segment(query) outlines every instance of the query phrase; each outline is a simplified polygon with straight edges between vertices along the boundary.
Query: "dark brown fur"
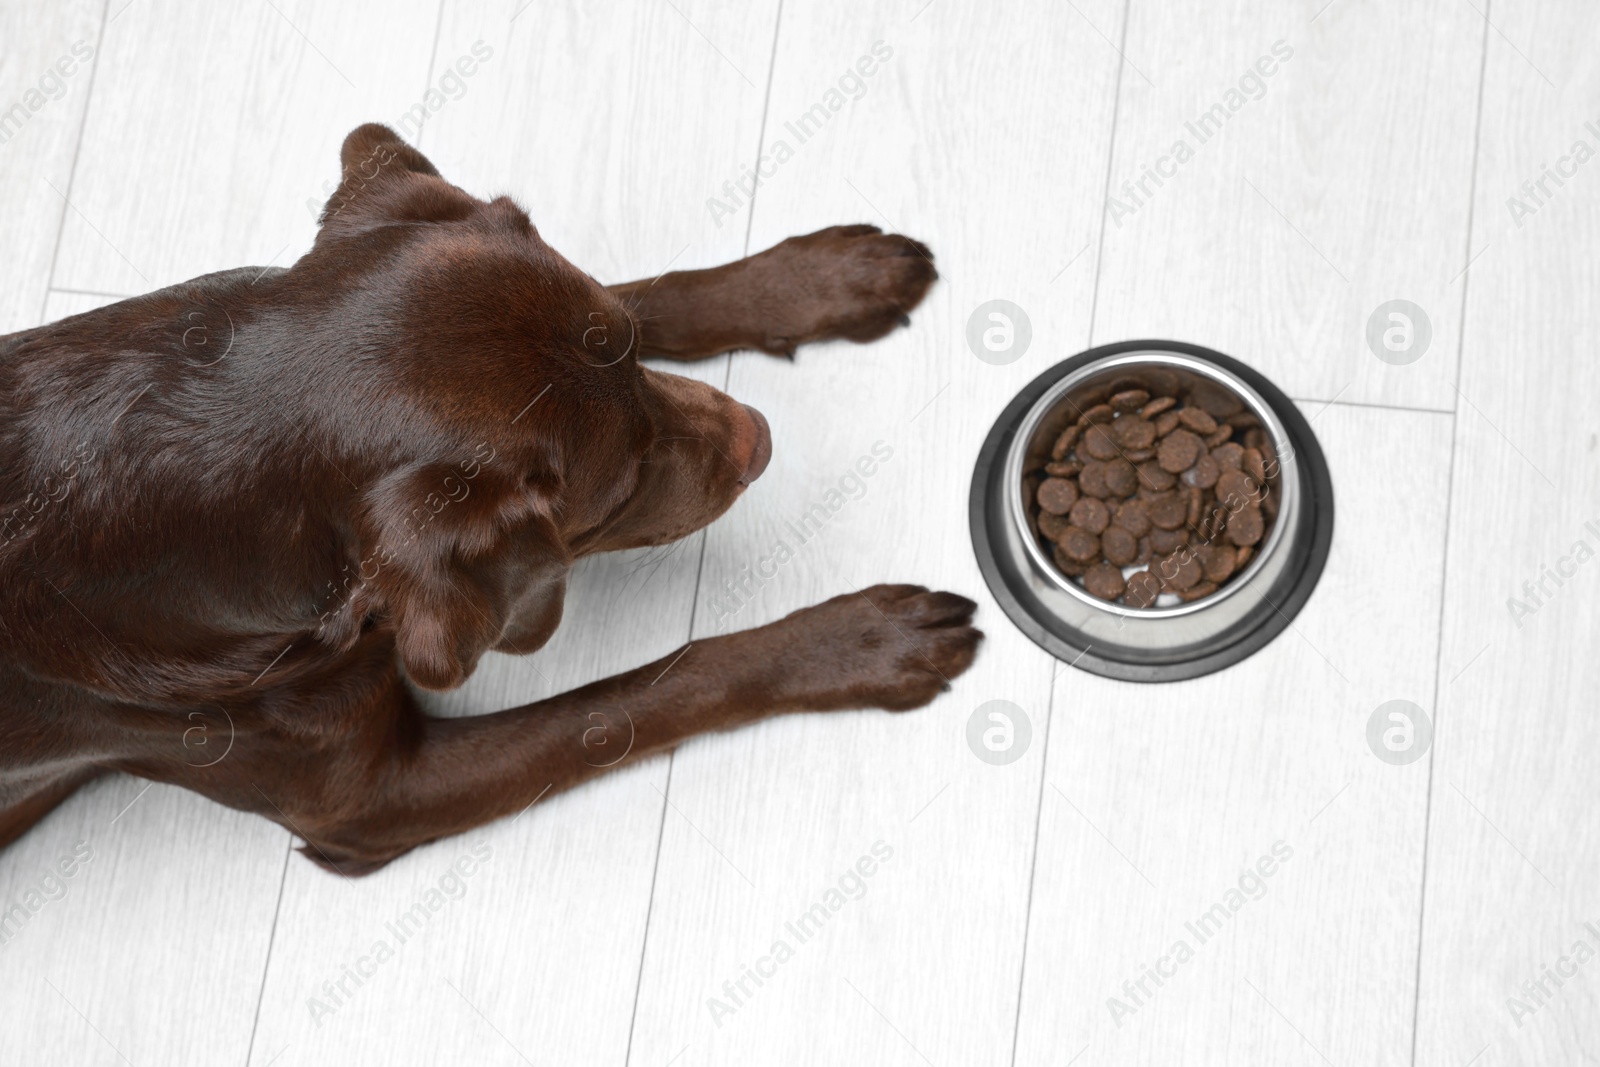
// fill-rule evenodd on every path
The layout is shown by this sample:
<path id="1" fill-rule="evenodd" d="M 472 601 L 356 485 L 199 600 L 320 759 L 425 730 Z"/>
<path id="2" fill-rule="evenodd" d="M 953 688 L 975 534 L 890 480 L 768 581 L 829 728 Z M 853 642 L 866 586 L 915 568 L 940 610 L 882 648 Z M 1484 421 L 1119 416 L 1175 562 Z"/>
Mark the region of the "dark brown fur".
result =
<path id="1" fill-rule="evenodd" d="M 514 202 L 471 198 L 382 125 L 356 129 L 342 147 L 344 181 L 327 206 L 314 248 L 290 269 L 224 271 L 0 340 L 0 847 L 13 840 L 87 779 L 113 769 L 181 786 L 277 821 L 305 839 L 308 856 L 348 875 L 372 870 L 418 844 L 483 823 L 603 772 L 593 753 L 629 747 L 628 763 L 697 735 L 792 711 L 922 706 L 971 663 L 979 640 L 968 599 L 911 586 L 880 586 L 836 598 L 755 630 L 697 641 L 689 651 L 524 707 L 466 719 L 423 715 L 401 678 L 436 690 L 461 684 L 484 651 L 533 652 L 558 626 L 569 566 L 586 554 L 670 542 L 714 521 L 765 466 L 770 443 L 762 417 L 706 384 L 641 367 L 640 356 L 692 360 L 743 347 L 784 354 L 811 340 L 879 338 L 904 319 L 937 277 L 923 245 L 864 226 L 832 227 L 716 270 L 682 272 L 606 289 L 546 246 Z M 233 737 L 226 757 L 208 765 L 187 742 L 195 729 Z"/>

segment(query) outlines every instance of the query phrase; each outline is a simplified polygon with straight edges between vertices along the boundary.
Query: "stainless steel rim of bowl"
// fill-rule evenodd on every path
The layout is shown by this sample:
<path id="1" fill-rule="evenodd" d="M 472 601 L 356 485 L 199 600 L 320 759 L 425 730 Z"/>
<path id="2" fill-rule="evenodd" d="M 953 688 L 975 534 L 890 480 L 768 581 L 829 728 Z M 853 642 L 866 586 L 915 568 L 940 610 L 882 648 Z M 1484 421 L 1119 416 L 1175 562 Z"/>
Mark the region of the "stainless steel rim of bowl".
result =
<path id="1" fill-rule="evenodd" d="M 1100 346 L 1067 358 L 1034 377 L 1003 408 L 978 451 L 969 488 L 968 519 L 976 562 L 1001 611 L 1023 635 L 1056 658 L 1087 673 L 1139 683 L 1161 683 L 1201 677 L 1244 660 L 1279 636 L 1311 598 L 1328 558 L 1334 534 L 1335 498 L 1328 464 L 1308 421 L 1281 390 L 1248 364 L 1201 346 L 1170 340 L 1132 340 Z M 1275 536 L 1264 540 L 1253 573 L 1241 573 L 1228 597 L 1212 597 L 1173 609 L 1135 609 L 1090 598 L 1084 590 L 1071 591 L 1039 546 L 1021 501 L 1021 471 L 1040 468 L 1069 411 L 1054 412 L 1070 391 L 1102 374 L 1105 386 L 1127 366 L 1183 367 L 1182 375 L 1203 374 L 1188 387 L 1165 371 L 1151 371 L 1147 380 L 1174 396 L 1186 387 L 1205 392 L 1223 386 L 1234 395 L 1226 401 L 1256 414 L 1280 451 L 1281 481 L 1293 480 L 1294 502 L 1281 496 Z M 1073 394 L 1074 403 L 1098 395 L 1095 386 Z"/>
<path id="2" fill-rule="evenodd" d="M 1280 461 L 1279 512 L 1266 537 L 1243 572 L 1233 576 L 1213 594 L 1198 600 L 1166 607 L 1138 608 L 1099 599 L 1059 571 L 1044 551 L 1033 534 L 1021 484 L 1028 456 L 1039 452 L 1040 427 L 1069 394 L 1104 379 L 1109 380 L 1150 368 L 1187 373 L 1216 383 L 1236 395 L 1263 426 L 1280 457 L 1287 452 L 1288 434 L 1273 408 L 1245 381 L 1215 364 L 1188 356 L 1153 348 L 1109 357 L 1085 365 L 1052 386 L 1031 408 L 1018 427 L 1007 456 L 1003 477 L 1013 489 L 1010 495 L 1010 521 L 1022 535 L 1022 543 L 1034 570 L 1092 611 L 1151 620 L 1177 618 L 1211 610 L 1252 585 L 1285 543 L 1285 533 L 1298 509 L 1301 493 L 1298 463 Z M 1053 442 L 1057 432 L 1051 431 L 1045 449 Z"/>

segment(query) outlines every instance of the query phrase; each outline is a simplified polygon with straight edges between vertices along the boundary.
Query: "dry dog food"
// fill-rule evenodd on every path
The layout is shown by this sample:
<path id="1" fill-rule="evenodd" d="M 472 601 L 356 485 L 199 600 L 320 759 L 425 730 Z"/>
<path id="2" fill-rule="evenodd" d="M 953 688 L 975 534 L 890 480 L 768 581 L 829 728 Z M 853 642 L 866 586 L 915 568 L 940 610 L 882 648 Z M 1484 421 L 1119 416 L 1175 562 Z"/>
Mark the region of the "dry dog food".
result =
<path id="1" fill-rule="evenodd" d="M 1149 389 L 1128 384 L 1086 410 L 1060 434 L 1043 469 L 1028 473 L 1024 486 L 1036 530 L 1058 570 L 1098 598 L 1137 608 L 1153 607 L 1165 593 L 1185 602 L 1207 598 L 1240 573 L 1270 530 L 1277 513 L 1277 456 L 1272 440 L 1233 395 L 1219 396 L 1215 389 L 1184 395 L 1156 395 Z"/>

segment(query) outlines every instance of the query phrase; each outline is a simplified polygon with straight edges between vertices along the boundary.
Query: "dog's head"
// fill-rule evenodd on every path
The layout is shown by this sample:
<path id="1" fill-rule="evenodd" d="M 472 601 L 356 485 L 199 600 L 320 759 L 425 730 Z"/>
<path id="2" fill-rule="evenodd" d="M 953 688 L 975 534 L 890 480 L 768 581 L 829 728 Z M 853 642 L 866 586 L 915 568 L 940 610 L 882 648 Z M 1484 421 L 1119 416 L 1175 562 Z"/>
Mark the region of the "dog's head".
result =
<path id="1" fill-rule="evenodd" d="M 361 586 L 331 625 L 348 639 L 368 614 L 390 618 L 408 675 L 430 689 L 459 685 L 485 650 L 528 651 L 544 643 L 559 621 L 567 567 L 585 553 L 668 543 L 704 526 L 724 512 L 767 464 L 771 438 L 760 414 L 699 381 L 643 368 L 638 358 L 640 324 L 614 295 L 543 242 L 525 213 L 507 198 L 484 202 L 447 183 L 424 157 L 383 126 L 355 129 L 342 148 L 343 181 L 325 208 L 316 247 L 289 272 L 302 292 L 338 292 L 340 328 L 383 361 L 382 378 L 394 408 L 364 422 L 373 446 L 389 458 L 361 493 L 353 522 L 362 555 Z"/>

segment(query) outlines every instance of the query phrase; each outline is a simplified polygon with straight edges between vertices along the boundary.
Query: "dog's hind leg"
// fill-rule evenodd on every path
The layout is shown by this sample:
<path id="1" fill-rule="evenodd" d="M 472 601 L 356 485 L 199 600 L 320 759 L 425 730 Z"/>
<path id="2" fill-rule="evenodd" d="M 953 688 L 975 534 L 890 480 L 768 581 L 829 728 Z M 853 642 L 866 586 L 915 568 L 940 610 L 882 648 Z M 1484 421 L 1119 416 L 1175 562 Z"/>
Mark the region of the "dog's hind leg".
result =
<path id="1" fill-rule="evenodd" d="M 790 356 L 799 344 L 836 339 L 864 342 L 878 339 L 905 322 L 937 277 L 930 251 L 921 243 L 901 235 L 887 235 L 872 225 L 835 226 L 802 237 L 792 237 L 759 254 L 717 268 L 666 273 L 658 277 L 609 287 L 633 312 L 640 325 L 639 355 L 690 362 L 735 349 L 753 349 Z"/>
<path id="2" fill-rule="evenodd" d="M 106 749 L 94 724 L 99 709 L 92 700 L 68 689 L 40 680 L 0 663 L 0 849 L 4 849 L 79 788 L 103 772 L 93 755 Z"/>
<path id="3" fill-rule="evenodd" d="M 11 844 L 80 787 L 100 774 L 99 768 L 86 764 L 58 771 L 40 778 L 31 778 L 24 782 L 8 782 L 0 779 L 0 831 L 0 850 Z"/>

